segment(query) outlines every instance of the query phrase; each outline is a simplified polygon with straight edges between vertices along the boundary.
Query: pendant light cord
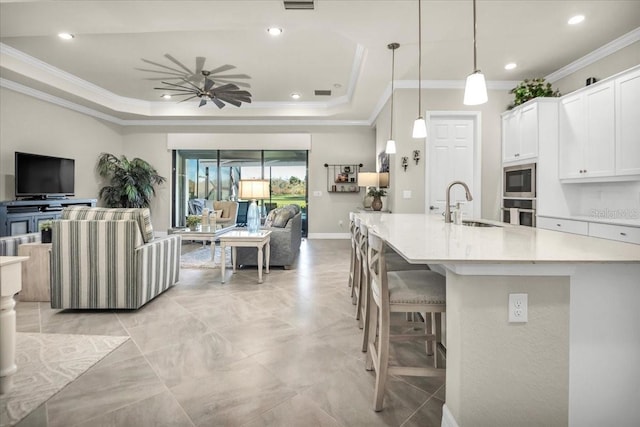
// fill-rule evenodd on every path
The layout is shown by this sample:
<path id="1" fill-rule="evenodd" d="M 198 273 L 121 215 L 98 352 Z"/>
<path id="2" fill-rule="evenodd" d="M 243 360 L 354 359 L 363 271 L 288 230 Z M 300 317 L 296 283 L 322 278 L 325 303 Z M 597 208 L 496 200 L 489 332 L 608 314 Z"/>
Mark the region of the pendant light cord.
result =
<path id="1" fill-rule="evenodd" d="M 419 11 L 418 15 L 419 21 L 419 77 L 418 81 L 419 85 L 419 94 L 418 113 L 418 117 L 421 117 L 421 54 L 422 50 L 421 45 L 421 9 L 421 0 L 418 0 L 418 7 Z M 474 6 L 475 4 L 475 0 L 474 1 Z"/>
<path id="2" fill-rule="evenodd" d="M 477 70 L 477 51 L 476 30 L 476 0 L 473 0 L 473 30 L 474 52 L 473 59 L 474 63 L 473 68 L 475 73 Z"/>
<path id="3" fill-rule="evenodd" d="M 391 47 L 392 51 L 392 62 L 391 85 L 391 107 L 390 134 L 390 139 L 393 140 L 393 122 L 394 100 L 394 68 L 395 58 L 395 47 Z"/>

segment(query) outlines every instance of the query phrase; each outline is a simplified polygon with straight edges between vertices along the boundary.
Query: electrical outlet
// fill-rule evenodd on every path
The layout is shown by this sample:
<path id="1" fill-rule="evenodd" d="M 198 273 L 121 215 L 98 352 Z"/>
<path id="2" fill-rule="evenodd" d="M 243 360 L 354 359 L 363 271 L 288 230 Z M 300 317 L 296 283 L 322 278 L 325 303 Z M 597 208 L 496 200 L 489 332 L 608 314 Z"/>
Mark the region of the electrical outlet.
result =
<path id="1" fill-rule="evenodd" d="M 316 191 L 318 190 L 314 191 L 313 192 L 313 196 L 316 197 L 321 197 L 322 195 L 322 191 Z"/>
<path id="2" fill-rule="evenodd" d="M 509 323 L 526 323 L 528 320 L 528 294 L 524 293 L 518 294 L 509 294 L 509 302 L 508 306 L 509 316 Z"/>
<path id="3" fill-rule="evenodd" d="M 339 220 L 338 225 L 339 223 L 339 227 L 343 227 L 343 220 Z"/>

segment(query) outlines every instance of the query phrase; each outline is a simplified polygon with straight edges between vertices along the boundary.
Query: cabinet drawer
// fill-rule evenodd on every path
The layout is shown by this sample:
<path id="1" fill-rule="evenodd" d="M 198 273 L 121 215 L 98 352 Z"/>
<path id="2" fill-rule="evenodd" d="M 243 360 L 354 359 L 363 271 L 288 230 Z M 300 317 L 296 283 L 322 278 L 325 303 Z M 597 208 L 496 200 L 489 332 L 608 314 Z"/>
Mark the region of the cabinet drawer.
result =
<path id="1" fill-rule="evenodd" d="M 589 228 L 589 224 L 587 222 L 563 219 L 552 218 L 544 217 L 537 217 L 537 227 L 545 229 L 583 235 L 588 235 Z"/>
<path id="2" fill-rule="evenodd" d="M 640 228 L 607 224 L 595 223 L 589 223 L 589 236 L 597 237 L 631 243 L 640 244 Z"/>

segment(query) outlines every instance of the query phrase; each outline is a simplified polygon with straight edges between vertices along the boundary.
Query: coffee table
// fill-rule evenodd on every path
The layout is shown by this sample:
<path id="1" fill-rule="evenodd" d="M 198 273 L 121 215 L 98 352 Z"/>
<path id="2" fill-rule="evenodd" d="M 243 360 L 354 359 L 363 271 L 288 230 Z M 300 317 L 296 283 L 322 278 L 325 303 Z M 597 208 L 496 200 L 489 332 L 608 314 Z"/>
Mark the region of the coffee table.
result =
<path id="1" fill-rule="evenodd" d="M 234 230 L 236 226 L 234 225 L 226 227 L 219 225 L 202 226 L 195 229 L 173 229 L 168 232 L 172 234 L 178 234 L 184 239 L 188 239 L 204 241 L 211 241 L 211 259 L 215 260 L 215 241 L 223 234 L 231 230 Z"/>
<path id="2" fill-rule="evenodd" d="M 245 229 L 236 229 L 226 232 L 219 236 L 220 245 L 223 256 L 221 256 L 221 281 L 225 284 L 225 270 L 226 256 L 224 256 L 225 250 L 227 246 L 232 247 L 232 259 L 233 271 L 236 272 L 236 247 L 257 247 L 258 275 L 258 284 L 263 282 L 262 276 L 263 262 L 263 247 L 264 250 L 266 273 L 269 274 L 270 248 L 270 230 L 260 230 L 254 233 L 251 233 Z"/>

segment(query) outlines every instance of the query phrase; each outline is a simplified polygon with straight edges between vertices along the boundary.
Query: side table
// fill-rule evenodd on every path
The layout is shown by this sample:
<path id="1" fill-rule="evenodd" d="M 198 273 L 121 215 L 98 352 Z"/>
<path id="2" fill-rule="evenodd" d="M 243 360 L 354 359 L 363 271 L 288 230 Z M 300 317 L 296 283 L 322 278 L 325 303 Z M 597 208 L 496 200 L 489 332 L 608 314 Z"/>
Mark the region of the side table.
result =
<path id="1" fill-rule="evenodd" d="M 266 273 L 269 273 L 270 251 L 270 230 L 261 230 L 255 233 L 251 233 L 246 230 L 237 229 L 225 233 L 219 236 L 221 252 L 221 282 L 225 283 L 225 265 L 226 261 L 225 250 L 227 246 L 232 247 L 232 258 L 233 270 L 235 273 L 236 267 L 236 247 L 257 247 L 258 276 L 258 284 L 262 283 L 263 253 L 263 247 L 265 261 Z"/>
<path id="2" fill-rule="evenodd" d="M 22 264 L 22 290 L 19 297 L 20 301 L 50 301 L 50 264 L 49 255 L 52 245 L 51 243 L 27 243 L 21 244 L 18 248 L 18 254 L 21 256 L 29 256 L 28 260 Z"/>
<path id="3" fill-rule="evenodd" d="M 27 257 L 13 256 L 0 256 L 0 394 L 5 394 L 9 392 L 13 385 L 12 376 L 17 370 L 15 358 L 16 344 L 16 314 L 14 309 L 15 305 L 14 295 L 21 291 L 21 263 L 27 260 Z"/>

